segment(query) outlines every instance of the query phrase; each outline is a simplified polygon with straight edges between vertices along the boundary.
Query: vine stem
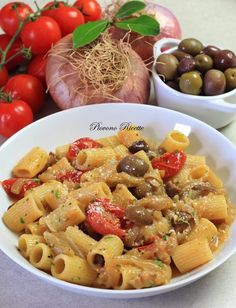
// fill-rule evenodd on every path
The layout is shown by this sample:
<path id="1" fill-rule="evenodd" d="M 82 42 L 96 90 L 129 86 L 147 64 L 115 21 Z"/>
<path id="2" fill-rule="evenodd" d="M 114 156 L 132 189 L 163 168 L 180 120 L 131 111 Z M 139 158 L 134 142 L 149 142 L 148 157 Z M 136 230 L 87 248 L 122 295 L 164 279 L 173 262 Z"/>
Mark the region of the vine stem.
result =
<path id="1" fill-rule="evenodd" d="M 25 47 L 18 51 L 12 56 L 8 59 L 6 59 L 7 55 L 9 51 L 13 45 L 18 36 L 23 28 L 23 27 L 28 21 L 32 20 L 37 17 L 38 17 L 41 12 L 44 11 L 48 10 L 50 8 L 40 9 L 36 1 L 34 1 L 35 4 L 37 8 L 37 11 L 33 13 L 28 15 L 25 20 L 21 21 L 19 19 L 19 24 L 17 29 L 5 49 L 5 50 L 0 49 L 0 70 L 2 70 L 3 66 L 22 52 Z M 54 0 L 54 1 L 56 4 L 58 0 Z"/>
<path id="2" fill-rule="evenodd" d="M 15 41 L 17 37 L 21 31 L 25 23 L 26 22 L 22 21 L 19 24 L 19 25 L 16 31 L 11 39 L 8 44 L 5 50 L 3 51 L 1 51 L 1 55 L 0 70 L 1 70 L 6 63 L 6 58 L 7 54 L 11 48 Z M 8 60 L 7 62 L 9 62 Z"/>

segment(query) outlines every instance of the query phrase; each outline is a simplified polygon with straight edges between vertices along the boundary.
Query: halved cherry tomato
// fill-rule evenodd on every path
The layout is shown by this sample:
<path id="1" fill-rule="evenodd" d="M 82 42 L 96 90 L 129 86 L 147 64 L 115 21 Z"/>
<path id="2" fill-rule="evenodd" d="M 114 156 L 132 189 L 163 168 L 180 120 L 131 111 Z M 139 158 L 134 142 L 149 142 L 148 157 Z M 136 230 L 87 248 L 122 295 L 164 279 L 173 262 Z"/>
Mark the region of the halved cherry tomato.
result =
<path id="1" fill-rule="evenodd" d="M 5 66 L 1 69 L 0 70 L 0 88 L 2 87 L 7 83 L 9 75 L 8 76 L 8 72 Z"/>
<path id="2" fill-rule="evenodd" d="M 20 21 L 24 21 L 31 13 L 33 13 L 32 9 L 26 4 L 22 2 L 11 2 L 7 4 L 1 9 L 0 16 L 0 21 L 1 27 L 7 35 L 13 36 L 18 28 L 19 26 Z"/>
<path id="3" fill-rule="evenodd" d="M 95 21 L 102 18 L 102 11 L 101 7 L 97 1 L 95 0 L 78 0 L 72 5 L 77 8 L 83 13 L 85 20 L 85 22 L 91 21 Z"/>
<path id="4" fill-rule="evenodd" d="M 87 222 L 92 229 L 96 232 L 102 235 L 106 235 L 111 234 L 116 235 L 120 237 L 124 236 L 126 232 L 125 230 L 121 228 L 121 220 L 124 216 L 124 210 L 114 204 L 110 203 L 109 199 L 96 199 L 95 201 L 90 203 L 87 208 L 86 212 L 87 216 Z"/>
<path id="5" fill-rule="evenodd" d="M 69 149 L 67 153 L 67 158 L 70 159 L 74 159 L 80 150 L 90 148 L 100 148 L 101 146 L 98 142 L 88 137 L 83 137 L 85 138 L 81 138 L 75 141 L 71 144 L 70 143 Z"/>
<path id="6" fill-rule="evenodd" d="M 48 16 L 53 18 L 53 16 L 55 12 L 56 9 L 63 7 L 67 6 L 66 5 L 63 1 L 52 1 L 48 3 L 43 7 L 42 16 Z"/>
<path id="7" fill-rule="evenodd" d="M 39 186 L 41 183 L 42 182 L 38 179 L 33 179 L 15 178 L 11 178 L 3 181 L 1 182 L 2 186 L 8 195 L 9 194 L 10 196 L 14 196 L 18 198 L 23 198 L 26 191 L 35 187 Z M 15 194 L 12 190 L 13 183 L 14 185 L 16 181 L 22 181 L 22 185 L 18 194 Z"/>
<path id="8" fill-rule="evenodd" d="M 17 53 L 19 53 L 19 54 L 11 60 L 6 64 L 7 69 L 11 69 L 18 65 L 22 64 L 24 60 L 24 56 L 18 52 L 22 49 L 23 46 L 22 43 L 19 39 L 16 39 L 13 44 L 9 51 L 7 53 L 6 60 L 10 59 L 11 57 Z M 12 37 L 6 34 L 1 34 L 0 37 L 0 48 L 4 51 L 9 43 Z M 1 59 L 1 54 L 0 57 Z"/>
<path id="9" fill-rule="evenodd" d="M 34 113 L 37 113 L 41 108 L 43 104 L 45 96 L 45 89 L 41 82 L 35 77 L 31 75 L 27 74 L 20 74 L 14 76 L 10 78 L 4 88 L 5 92 L 10 94 L 11 97 L 15 99 L 21 99 L 28 103 Z"/>
<path id="10" fill-rule="evenodd" d="M 84 172 L 78 170 L 74 170 L 72 171 L 71 171 L 57 175 L 57 180 L 61 182 L 68 181 L 70 181 L 74 183 L 80 183 L 80 179 L 82 175 Z"/>
<path id="11" fill-rule="evenodd" d="M 44 84 L 45 84 L 45 73 L 47 61 L 47 56 L 45 55 L 37 55 L 39 56 L 35 56 L 30 62 L 28 66 L 27 73 L 37 78 Z"/>
<path id="12" fill-rule="evenodd" d="M 61 30 L 61 32 L 63 37 L 73 32 L 75 29 L 77 27 L 85 22 L 83 14 L 76 8 L 74 7 L 64 6 L 66 7 L 61 7 L 55 10 L 52 17 L 58 24 Z"/>
<path id="13" fill-rule="evenodd" d="M 3 101 L 0 101 L 0 134 L 7 138 L 9 137 L 18 131 L 22 128 L 31 123 L 32 123 L 33 119 L 33 114 L 31 109 L 27 103 L 23 101 L 19 100 L 13 100 L 11 103 Z"/>
<path id="14" fill-rule="evenodd" d="M 27 48 L 31 48 L 32 53 L 36 55 L 39 54 L 46 54 L 49 49 L 61 38 L 61 31 L 56 21 L 50 17 L 46 16 L 41 16 L 34 21 L 28 22 L 23 28 L 21 32 L 21 38 L 23 43 Z"/>
<path id="15" fill-rule="evenodd" d="M 175 152 L 168 153 L 170 152 L 165 153 L 161 156 L 153 159 L 152 161 L 152 165 L 154 169 L 164 170 L 165 172 L 163 179 L 167 179 L 177 174 L 182 168 L 183 167 L 186 160 L 186 155 L 182 152 L 184 151 L 175 151 Z"/>

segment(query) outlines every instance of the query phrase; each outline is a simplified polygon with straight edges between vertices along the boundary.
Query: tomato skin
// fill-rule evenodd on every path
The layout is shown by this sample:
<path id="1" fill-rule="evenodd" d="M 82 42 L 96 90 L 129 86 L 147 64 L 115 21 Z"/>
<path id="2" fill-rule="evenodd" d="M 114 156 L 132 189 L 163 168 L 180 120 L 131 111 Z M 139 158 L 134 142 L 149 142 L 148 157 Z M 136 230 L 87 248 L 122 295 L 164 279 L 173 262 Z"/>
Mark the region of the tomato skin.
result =
<path id="1" fill-rule="evenodd" d="M 176 151 L 171 153 L 169 152 L 165 153 L 161 156 L 152 160 L 152 165 L 154 169 L 164 170 L 165 172 L 163 179 L 168 179 L 172 177 L 178 173 L 182 168 L 183 167 L 186 160 L 186 155 L 182 152 L 184 151 Z"/>
<path id="2" fill-rule="evenodd" d="M 42 13 L 42 16 L 48 16 L 52 18 L 53 18 L 55 11 L 58 8 L 64 7 L 66 6 L 64 2 L 60 1 L 56 2 L 52 1 L 48 3 L 43 7 L 43 9 L 48 8 L 48 10 L 44 10 Z"/>
<path id="3" fill-rule="evenodd" d="M 75 28 L 84 23 L 85 22 L 83 14 L 76 8 L 74 7 L 69 7 L 65 6 L 67 7 L 63 7 L 56 9 L 53 15 L 53 19 L 57 22 L 61 30 L 62 35 L 63 37 L 73 32 Z"/>
<path id="4" fill-rule="evenodd" d="M 21 50 L 23 46 L 21 41 L 18 39 L 16 39 L 9 51 L 8 51 L 6 59 L 7 60 Z M 23 55 L 20 54 L 16 56 L 16 57 L 6 64 L 6 68 L 10 70 L 11 69 L 20 64 L 24 61 L 24 59 Z M 0 34 L 0 48 L 4 51 L 6 48 L 11 39 L 11 38 L 9 35 L 5 34 Z"/>
<path id="5" fill-rule="evenodd" d="M 37 55 L 39 56 L 35 56 L 30 62 L 27 69 L 27 73 L 37 78 L 45 85 L 46 85 L 45 77 L 45 73 L 47 61 L 47 56 L 45 55 Z"/>
<path id="6" fill-rule="evenodd" d="M 90 203 L 87 208 L 86 212 L 87 216 L 87 222 L 92 229 L 96 232 L 102 235 L 106 235 L 111 234 L 116 235 L 120 237 L 124 236 L 126 232 L 121 227 L 121 219 L 120 221 L 121 214 L 123 210 L 117 206 L 110 203 L 108 199 L 96 199 L 95 201 Z"/>
<path id="7" fill-rule="evenodd" d="M 84 137 L 74 141 L 74 142 L 70 144 L 69 149 L 67 153 L 67 158 L 71 160 L 74 159 L 80 150 L 88 148 L 100 148 L 101 146 L 98 142 L 88 137 Z"/>
<path id="8" fill-rule="evenodd" d="M 14 100 L 10 103 L 2 101 L 0 103 L 0 134 L 7 138 L 11 136 L 22 128 L 31 123 L 32 123 L 33 119 L 33 114 L 31 109 L 27 103 L 23 101 L 19 100 Z"/>
<path id="9" fill-rule="evenodd" d="M 28 103 L 34 113 L 37 113 L 41 108 L 43 104 L 45 96 L 45 89 L 41 82 L 35 77 L 27 74 L 20 74 L 14 76 L 10 78 L 4 88 L 5 92 L 10 94 L 12 98 L 16 99 L 20 99 Z"/>
<path id="10" fill-rule="evenodd" d="M 85 19 L 85 22 L 91 21 L 95 21 L 102 18 L 102 11 L 101 7 L 97 1 L 95 0 L 78 0 L 72 5 L 74 6 L 80 10 L 83 14 Z"/>
<path id="11" fill-rule="evenodd" d="M 46 16 L 42 16 L 34 21 L 28 22 L 23 28 L 21 34 L 21 38 L 23 43 L 27 48 L 31 47 L 32 53 L 35 55 L 42 54 L 46 54 L 49 49 L 61 38 L 61 31 L 56 21 L 50 17 Z"/>
<path id="12" fill-rule="evenodd" d="M 0 70 L 0 88 L 4 86 L 7 82 L 9 77 L 8 72 L 5 66 Z"/>
<path id="13" fill-rule="evenodd" d="M 1 9 L 0 16 L 0 21 L 1 27 L 5 33 L 11 36 L 13 36 L 15 33 L 19 25 L 19 21 L 24 21 L 28 16 L 29 14 L 33 13 L 33 10 L 26 4 L 22 2 L 11 2 L 7 4 Z"/>
<path id="14" fill-rule="evenodd" d="M 80 179 L 82 175 L 84 172 L 78 170 L 75 170 L 71 171 L 64 173 L 58 175 L 56 179 L 61 182 L 68 181 L 70 181 L 74 183 L 80 183 Z"/>
<path id="15" fill-rule="evenodd" d="M 19 194 L 16 194 L 11 191 L 13 190 L 11 190 L 14 183 L 21 178 L 12 178 L 4 180 L 2 183 L 1 182 L 3 188 L 6 192 L 8 195 L 16 197 L 20 199 L 21 198 L 23 198 L 26 191 L 35 187 L 39 186 L 41 183 L 42 182 L 37 179 L 24 179 L 23 178 L 24 182 L 20 190 Z"/>

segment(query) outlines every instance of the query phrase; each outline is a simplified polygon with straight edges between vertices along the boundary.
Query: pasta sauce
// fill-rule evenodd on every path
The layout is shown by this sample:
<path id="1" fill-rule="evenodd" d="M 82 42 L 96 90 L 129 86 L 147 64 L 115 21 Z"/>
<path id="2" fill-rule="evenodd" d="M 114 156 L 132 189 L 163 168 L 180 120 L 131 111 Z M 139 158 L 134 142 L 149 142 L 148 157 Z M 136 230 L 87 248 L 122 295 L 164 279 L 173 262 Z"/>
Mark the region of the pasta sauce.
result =
<path id="1" fill-rule="evenodd" d="M 215 253 L 229 237 L 230 227 L 235 218 L 235 209 L 229 201 L 221 180 L 207 164 L 204 156 L 186 154 L 190 143 L 189 138 L 177 131 L 170 131 L 160 143 L 141 135 L 139 130 L 120 130 L 116 135 L 95 140 L 83 136 L 70 144 L 58 146 L 52 154 L 39 147 L 32 148 L 12 169 L 14 179 L 3 179 L 2 186 L 9 195 L 17 198 L 4 214 L 3 219 L 8 228 L 19 234 L 18 248 L 21 254 L 35 267 L 49 273 L 56 278 L 72 283 L 100 288 L 117 289 L 137 289 L 153 287 L 168 283 L 172 277 L 186 273 L 212 260 Z"/>

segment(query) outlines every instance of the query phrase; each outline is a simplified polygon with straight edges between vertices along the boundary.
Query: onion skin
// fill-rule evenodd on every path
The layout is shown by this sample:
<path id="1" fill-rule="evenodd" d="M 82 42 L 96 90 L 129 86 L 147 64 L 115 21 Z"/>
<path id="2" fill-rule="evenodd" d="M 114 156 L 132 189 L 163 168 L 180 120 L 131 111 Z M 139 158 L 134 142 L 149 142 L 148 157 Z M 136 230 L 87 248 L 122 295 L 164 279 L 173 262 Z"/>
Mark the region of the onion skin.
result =
<path id="1" fill-rule="evenodd" d="M 156 36 L 142 36 L 136 33 L 132 32 L 130 33 L 129 40 L 133 49 L 137 52 L 147 65 L 148 68 L 151 69 L 153 62 L 153 46 L 155 42 L 163 38 L 172 38 L 181 39 L 182 34 L 181 33 L 181 28 L 179 23 L 176 17 L 171 11 L 164 7 L 160 5 L 151 2 L 147 4 L 145 10 L 145 14 L 152 16 L 160 23 L 160 34 Z M 112 38 L 119 40 L 123 38 L 127 32 L 127 31 L 112 27 L 111 30 Z"/>
<path id="2" fill-rule="evenodd" d="M 132 69 L 129 75 L 126 79 L 122 88 L 117 91 L 118 92 L 112 93 L 114 99 L 101 97 L 101 95 L 93 96 L 94 91 L 92 87 L 87 90 L 88 95 L 85 98 L 82 91 L 78 92 L 76 89 L 80 83 L 80 80 L 77 72 L 73 74 L 73 69 L 70 63 L 65 59 L 63 57 L 57 56 L 58 52 L 72 47 L 72 34 L 69 34 L 56 43 L 49 54 L 46 69 L 46 80 L 49 91 L 53 99 L 60 108 L 63 109 L 73 108 L 79 106 L 98 103 L 113 102 L 143 103 L 147 103 L 149 99 L 150 89 L 150 84 L 149 73 L 142 60 L 135 51 L 130 48 L 130 60 Z M 67 75 L 71 73 L 72 75 Z"/>

